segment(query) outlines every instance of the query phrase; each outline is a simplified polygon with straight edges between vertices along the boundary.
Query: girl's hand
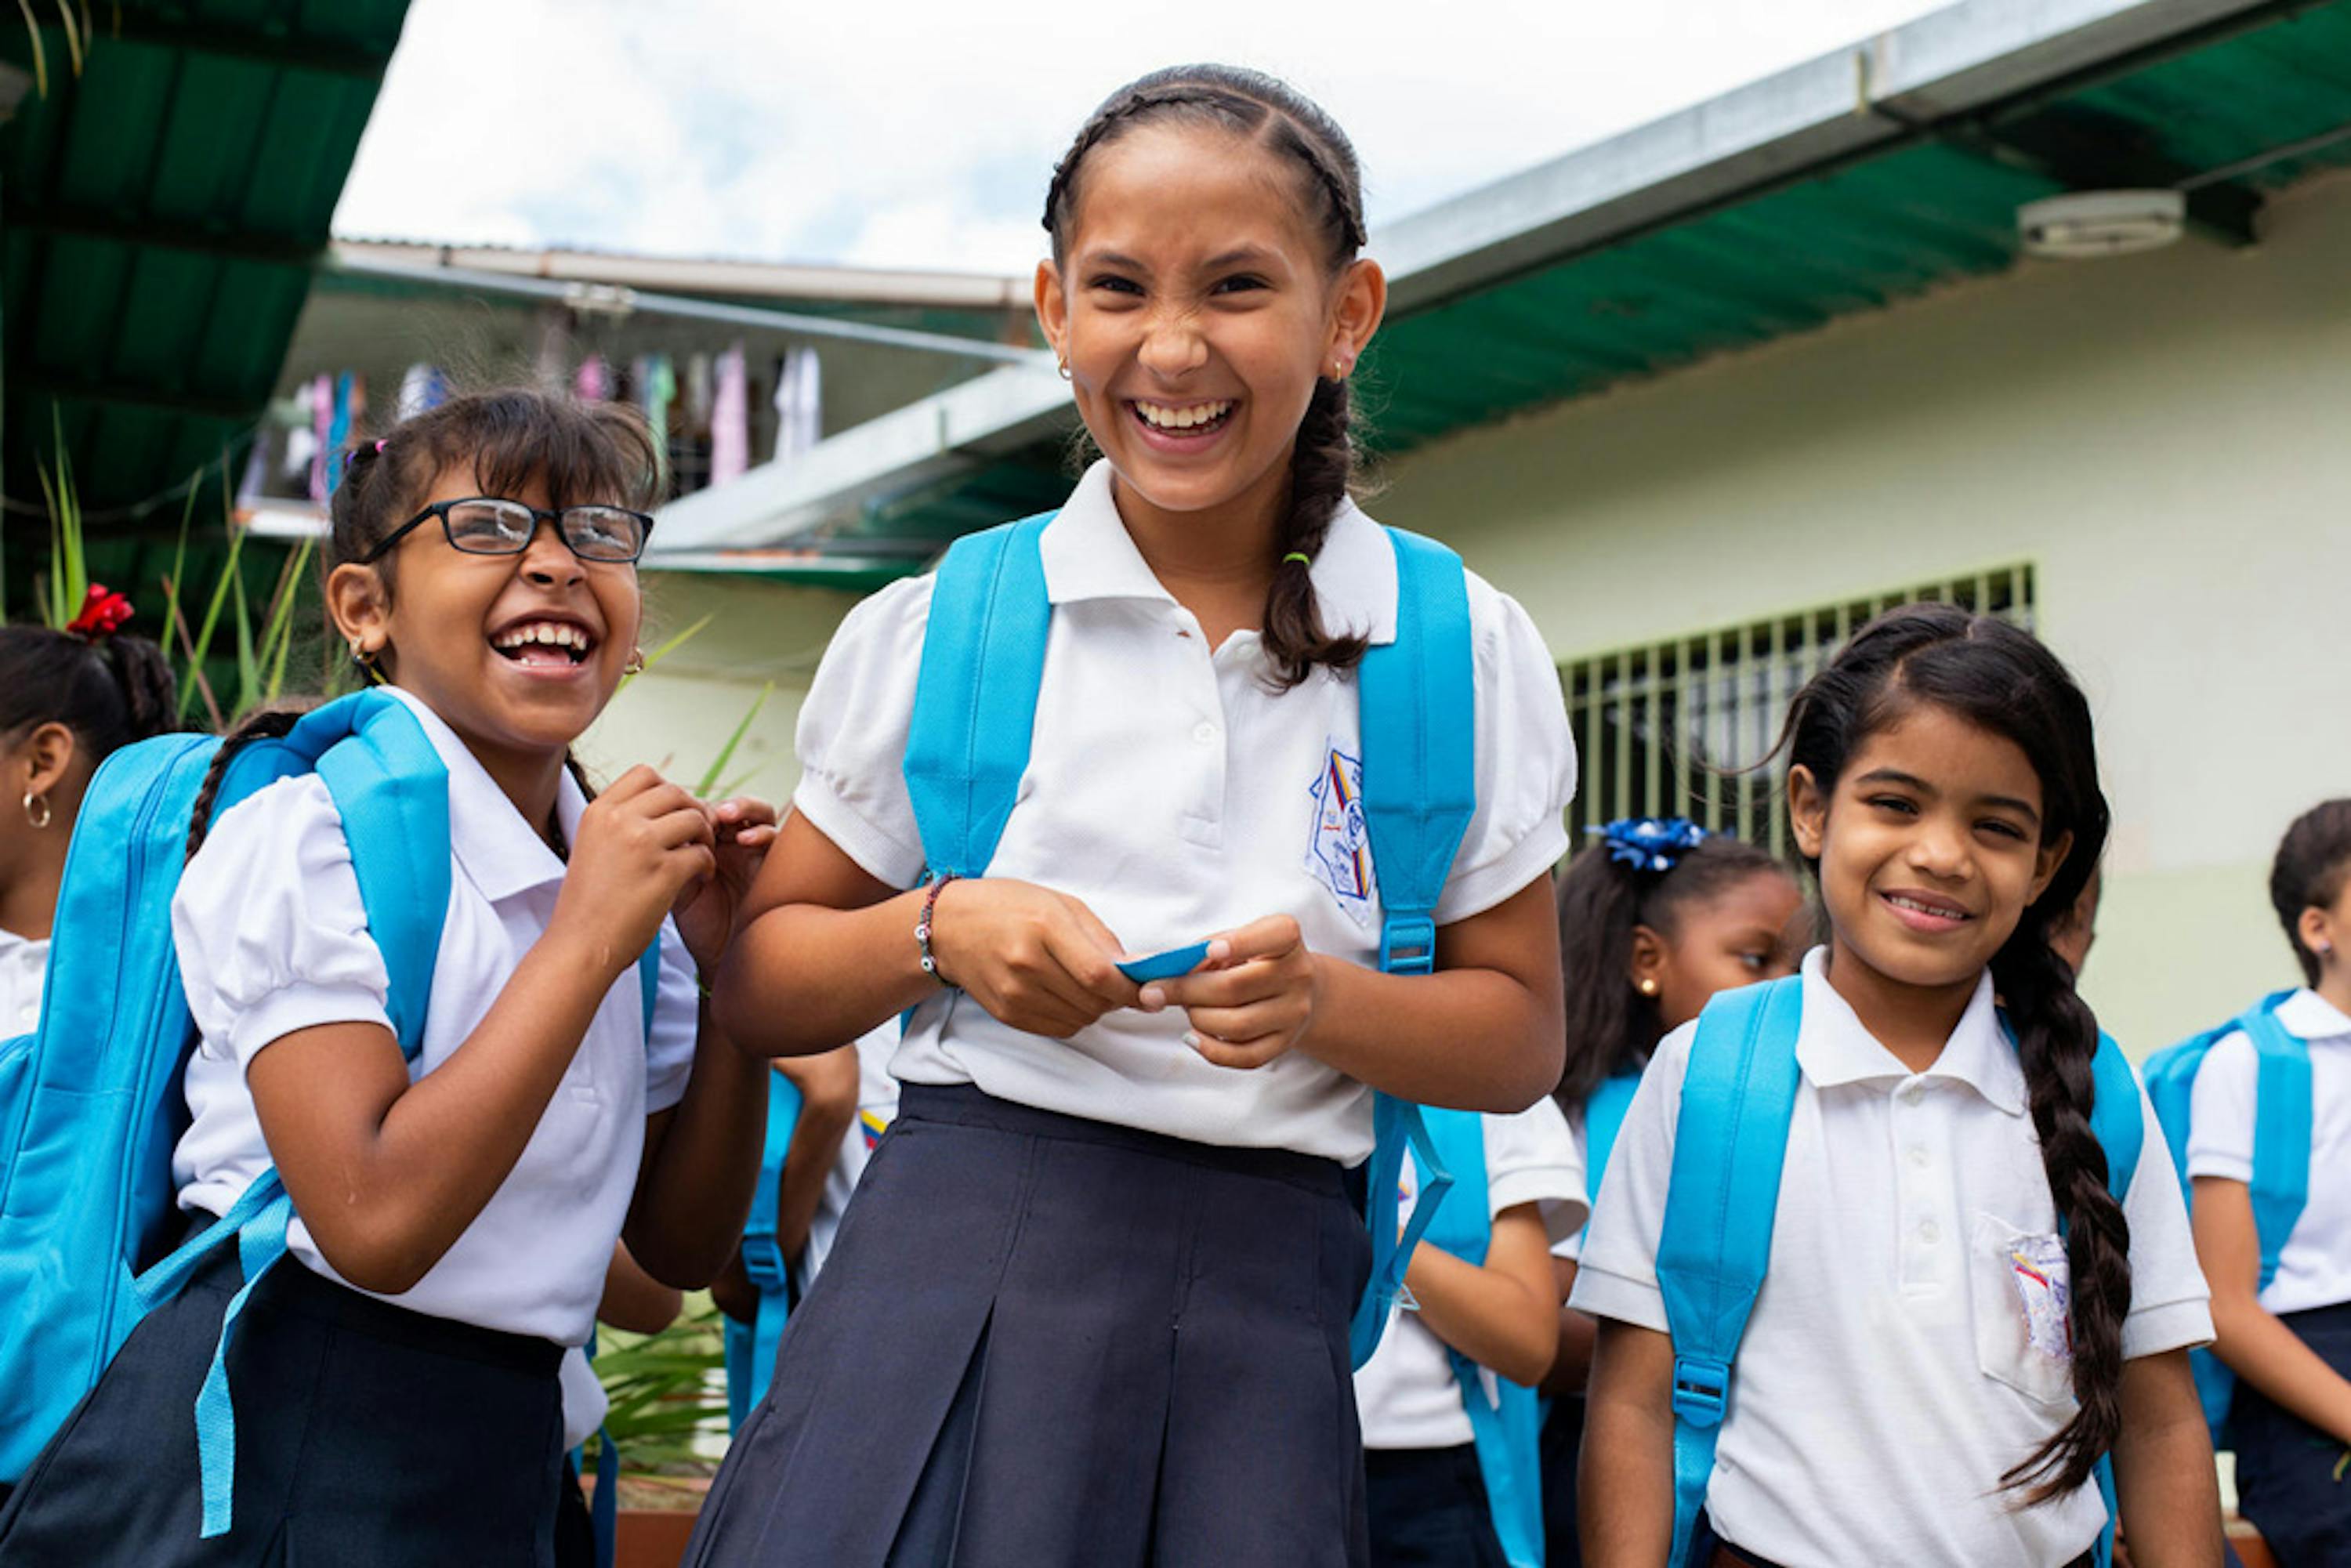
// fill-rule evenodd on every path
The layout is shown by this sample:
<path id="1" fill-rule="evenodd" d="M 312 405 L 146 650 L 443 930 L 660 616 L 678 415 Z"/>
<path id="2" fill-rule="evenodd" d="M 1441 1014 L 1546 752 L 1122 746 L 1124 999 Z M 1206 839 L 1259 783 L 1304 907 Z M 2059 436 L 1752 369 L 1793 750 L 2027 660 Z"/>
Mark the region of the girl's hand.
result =
<path id="1" fill-rule="evenodd" d="M 664 781 L 652 768 L 633 767 L 587 807 L 581 818 L 549 930 L 565 932 L 586 944 L 609 983 L 635 960 L 653 940 L 663 918 L 692 883 L 713 877 L 717 868 L 711 824 L 706 809 L 682 787 Z"/>
<path id="2" fill-rule="evenodd" d="M 931 948 L 941 980 L 970 994 L 993 1018 L 1024 1031 L 1065 1040 L 1113 1009 L 1138 1005 L 1138 989 L 1115 966 L 1123 954 L 1120 942 L 1083 903 L 1049 889 L 1008 878 L 954 881 L 939 891 L 931 925 Z"/>
<path id="3" fill-rule="evenodd" d="M 706 973 L 714 970 L 732 934 L 737 915 L 777 833 L 777 812 L 770 803 L 748 798 L 737 798 L 705 806 L 712 831 L 716 869 L 712 876 L 689 884 L 671 907 L 681 937 L 698 967 Z"/>
<path id="4" fill-rule="evenodd" d="M 1316 956 L 1307 949 L 1295 917 L 1273 915 L 1212 939 L 1204 966 L 1188 975 L 1143 988 L 1139 1005 L 1151 1011 L 1170 1004 L 1185 1009 L 1191 1028 L 1186 1041 L 1214 1065 L 1245 1069 L 1260 1067 L 1299 1046 L 1312 1023 L 1322 993 L 1322 971 Z"/>

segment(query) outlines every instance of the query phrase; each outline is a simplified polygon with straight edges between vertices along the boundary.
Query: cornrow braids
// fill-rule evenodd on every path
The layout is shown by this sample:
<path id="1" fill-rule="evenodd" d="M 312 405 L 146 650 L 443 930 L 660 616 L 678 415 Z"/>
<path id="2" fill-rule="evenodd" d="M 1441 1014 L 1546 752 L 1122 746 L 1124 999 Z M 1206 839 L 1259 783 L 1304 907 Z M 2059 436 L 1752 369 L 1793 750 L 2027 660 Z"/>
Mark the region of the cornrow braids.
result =
<path id="1" fill-rule="evenodd" d="M 2305 909 L 2331 909 L 2351 880 L 2351 797 L 2325 801 L 2304 813 L 2290 826 L 2276 850 L 2269 881 L 2271 902 L 2307 984 L 2315 988 L 2321 978 L 2321 965 L 2301 937 L 2300 922 Z"/>
<path id="2" fill-rule="evenodd" d="M 1147 75 L 1113 93 L 1096 109 L 1055 167 L 1042 214 L 1057 264 L 1065 260 L 1087 158 L 1130 131 L 1164 117 L 1187 117 L 1256 141 L 1302 172 L 1301 193 L 1313 208 L 1326 246 L 1325 266 L 1334 277 L 1353 260 L 1366 240 L 1358 160 L 1345 133 L 1320 107 L 1272 76 L 1239 68 L 1206 64 L 1173 68 Z M 1360 471 L 1350 384 L 1343 378 L 1319 378 L 1293 444 L 1289 499 L 1274 541 L 1275 569 L 1261 617 L 1268 685 L 1280 692 L 1302 684 L 1318 666 L 1342 670 L 1359 663 L 1368 644 L 1366 637 L 1324 631 L 1311 577 L 1311 566 Z"/>
<path id="3" fill-rule="evenodd" d="M 2099 1030 L 2075 988 L 2074 973 L 2048 943 L 2050 926 L 2074 907 L 2098 862 L 2109 831 L 2109 808 L 2099 788 L 2090 706 L 2064 665 L 2032 635 L 2000 619 L 1944 605 L 1915 604 L 1890 611 L 1864 627 L 1796 696 L 1777 747 L 1828 792 L 1864 741 L 1924 706 L 1937 707 L 2019 747 L 2042 782 L 2043 846 L 2070 836 L 2069 852 L 1989 965 L 2014 1040 L 2049 1186 L 2064 1234 L 2071 1283 L 2070 1320 L 2075 1414 L 2002 1479 L 2037 1504 L 2086 1484 L 2119 1433 L 2122 1328 L 2131 1301 L 2128 1220 L 2108 1186 L 2109 1166 L 2091 1123 Z"/>

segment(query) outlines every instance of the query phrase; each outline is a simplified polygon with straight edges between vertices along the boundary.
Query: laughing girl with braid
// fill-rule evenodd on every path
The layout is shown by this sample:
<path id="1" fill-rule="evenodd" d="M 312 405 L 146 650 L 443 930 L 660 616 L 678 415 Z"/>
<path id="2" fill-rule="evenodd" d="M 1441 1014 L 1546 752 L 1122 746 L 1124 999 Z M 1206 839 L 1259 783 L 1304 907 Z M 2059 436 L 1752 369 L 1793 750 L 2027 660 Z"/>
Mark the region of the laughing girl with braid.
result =
<path id="1" fill-rule="evenodd" d="M 935 876 L 906 773 L 925 630 L 943 611 L 944 573 L 886 589 L 849 617 L 816 679 L 798 734 L 805 777 L 715 992 L 726 1028 L 761 1055 L 819 1051 L 912 1009 L 893 1068 L 904 1091 L 815 1285 L 784 1336 L 769 1396 L 737 1436 L 687 1560 L 699 1564 L 1356 1565 L 1369 1559 L 1348 1331 L 1374 1249 L 1348 1177 L 1374 1148 L 1373 1086 L 1419 1102 L 1513 1113 L 1548 1091 L 1561 1068 L 1557 939 L 1546 871 L 1562 852 L 1574 763 L 1554 668 L 1524 612 L 1474 575 L 1466 582 L 1477 806 L 1434 907 L 1436 973 L 1382 974 L 1380 885 L 1364 841 L 1358 665 L 1369 646 L 1399 641 L 1396 547 L 1350 499 L 1349 377 L 1383 316 L 1384 279 L 1364 246 L 1359 172 L 1344 134 L 1310 101 L 1259 73 L 1206 66 L 1160 71 L 1113 94 L 1084 127 L 1050 183 L 1036 306 L 1101 457 L 1036 541 L 1043 652 L 1028 762 L 983 875 Z M 1184 973 L 1132 979 L 1119 962 L 1206 937 Z"/>

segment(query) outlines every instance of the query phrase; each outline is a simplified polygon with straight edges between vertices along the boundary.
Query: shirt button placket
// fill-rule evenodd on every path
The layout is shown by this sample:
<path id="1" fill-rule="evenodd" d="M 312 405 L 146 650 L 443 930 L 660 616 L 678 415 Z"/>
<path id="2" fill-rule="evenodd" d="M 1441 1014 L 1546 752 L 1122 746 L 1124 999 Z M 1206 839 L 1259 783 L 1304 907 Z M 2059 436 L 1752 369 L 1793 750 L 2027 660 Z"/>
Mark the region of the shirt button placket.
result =
<path id="1" fill-rule="evenodd" d="M 1900 1153 L 1895 1164 L 1899 1232 L 1897 1249 L 1901 1290 L 1911 1294 L 1938 1292 L 1947 1280 L 1945 1206 L 1941 1177 L 1933 1156 L 1928 1104 L 1928 1086 L 1922 1081 L 1911 1078 L 1895 1091 L 1890 1107 L 1892 1147 Z"/>

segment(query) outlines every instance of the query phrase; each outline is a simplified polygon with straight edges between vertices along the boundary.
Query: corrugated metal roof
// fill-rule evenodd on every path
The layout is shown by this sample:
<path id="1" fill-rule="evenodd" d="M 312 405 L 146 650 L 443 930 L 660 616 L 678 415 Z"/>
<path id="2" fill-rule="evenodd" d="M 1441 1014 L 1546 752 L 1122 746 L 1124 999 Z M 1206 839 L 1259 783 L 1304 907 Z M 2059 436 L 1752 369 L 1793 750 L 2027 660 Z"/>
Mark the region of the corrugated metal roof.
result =
<path id="1" fill-rule="evenodd" d="M 33 454 L 49 452 L 53 417 L 61 428 L 86 504 L 99 514 L 166 492 L 247 432 L 267 399 L 407 7 L 403 0 L 123 0 L 92 7 L 98 26 L 78 79 L 68 71 L 63 30 L 46 29 L 49 94 L 27 97 L 0 138 L 0 321 L 5 325 L 5 477 L 11 497 L 34 495 Z M 0 28 L 0 57 L 27 66 L 30 40 L 14 21 Z"/>
<path id="2" fill-rule="evenodd" d="M 2061 0 L 2031 6 L 1975 0 L 1447 204 L 1374 239 L 1395 280 L 1391 316 L 1363 367 L 1364 419 L 1375 449 L 1397 454 L 1460 429 L 1769 340 L 2017 262 L 2017 206 L 2069 189 L 2150 184 L 2188 186 L 2194 234 L 2207 243 L 2245 244 L 2257 230 L 2263 195 L 2325 168 L 2351 165 L 2351 0 L 2259 4 L 2232 0 L 2154 0 L 2133 5 Z M 822 447 L 800 461 L 826 476 L 804 499 L 780 476 L 752 476 L 739 502 L 709 491 L 668 532 L 674 547 L 756 543 L 810 530 L 835 554 L 882 559 L 865 541 L 941 538 L 1033 508 L 1065 491 L 1066 400 L 1007 371 L 938 398 L 937 441 L 898 458 L 925 411 L 903 411 L 862 481 Z M 954 417 L 991 402 L 1004 411 L 994 425 Z"/>

